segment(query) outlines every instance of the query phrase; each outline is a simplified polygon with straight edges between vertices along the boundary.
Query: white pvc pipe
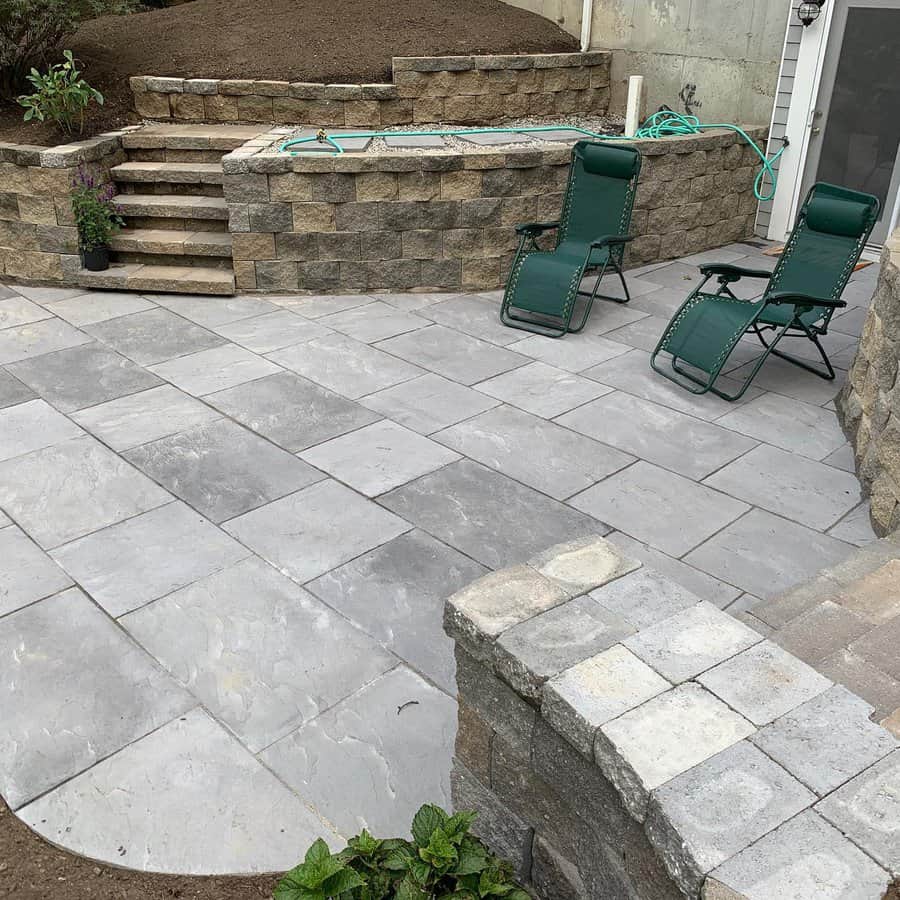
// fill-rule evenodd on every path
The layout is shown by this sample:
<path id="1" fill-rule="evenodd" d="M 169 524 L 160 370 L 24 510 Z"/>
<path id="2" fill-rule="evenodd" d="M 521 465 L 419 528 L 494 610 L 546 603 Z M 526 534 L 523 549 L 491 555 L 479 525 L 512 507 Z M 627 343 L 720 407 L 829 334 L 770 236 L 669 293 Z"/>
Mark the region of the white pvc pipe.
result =
<path id="1" fill-rule="evenodd" d="M 586 52 L 590 49 L 592 29 L 593 10 L 594 0 L 583 0 L 581 31 L 581 51 Z"/>
<path id="2" fill-rule="evenodd" d="M 640 112 L 644 78 L 640 75 L 629 76 L 626 111 L 625 128 L 624 133 L 626 137 L 633 137 L 636 133 L 640 124 Z"/>

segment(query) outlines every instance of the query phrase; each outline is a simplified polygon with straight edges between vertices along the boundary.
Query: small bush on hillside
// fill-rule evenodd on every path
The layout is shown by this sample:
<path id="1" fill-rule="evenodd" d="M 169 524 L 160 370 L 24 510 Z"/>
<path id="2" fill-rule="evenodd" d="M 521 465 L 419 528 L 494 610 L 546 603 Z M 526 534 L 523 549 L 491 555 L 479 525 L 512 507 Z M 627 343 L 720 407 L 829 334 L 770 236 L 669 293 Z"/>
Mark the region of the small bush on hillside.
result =
<path id="1" fill-rule="evenodd" d="M 0 0 L 0 97 L 12 99 L 25 87 L 27 75 L 33 68 L 40 69 L 55 61 L 64 38 L 75 31 L 83 20 L 101 15 L 126 12 L 135 7 L 132 0 Z"/>
<path id="2" fill-rule="evenodd" d="M 348 841 L 347 848 L 333 855 L 321 838 L 310 847 L 303 862 L 285 875 L 276 888 L 274 900 L 451 900 L 481 900 L 487 898 L 502 900 L 530 900 L 528 894 L 512 880 L 511 867 L 489 853 L 482 843 L 468 832 L 476 814 L 464 811 L 451 816 L 436 806 L 426 804 L 416 814 L 411 829 L 413 840 L 393 839 L 377 840 L 366 831 Z"/>
<path id="3" fill-rule="evenodd" d="M 52 121 L 68 135 L 83 132 L 85 110 L 92 101 L 102 105 L 104 101 L 103 95 L 87 83 L 81 76 L 71 52 L 67 49 L 64 53 L 64 62 L 50 67 L 45 75 L 33 68 L 27 79 L 35 90 L 32 94 L 20 96 L 17 102 L 25 108 L 24 120 Z"/>

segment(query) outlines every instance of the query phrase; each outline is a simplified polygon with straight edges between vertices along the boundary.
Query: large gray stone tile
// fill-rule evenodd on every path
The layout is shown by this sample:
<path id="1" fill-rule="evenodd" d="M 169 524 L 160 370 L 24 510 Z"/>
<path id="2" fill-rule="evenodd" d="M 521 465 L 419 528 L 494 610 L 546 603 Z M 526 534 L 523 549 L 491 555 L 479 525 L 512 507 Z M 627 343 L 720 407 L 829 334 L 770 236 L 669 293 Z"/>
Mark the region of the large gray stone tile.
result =
<path id="1" fill-rule="evenodd" d="M 0 685 L 0 704 L 4 712 L 0 725 L 0 791 L 13 810 L 194 706 L 196 702 L 76 588 L 72 588 L 3 618 L 0 622 L 0 658 L 4 675 Z"/>
<path id="2" fill-rule="evenodd" d="M 750 900 L 766 900 L 813 897 L 817 900 L 862 900 L 882 896 L 890 880 L 888 874 L 839 832 L 813 811 L 806 811 L 787 822 L 714 870 L 710 877 L 710 890 L 737 894 Z"/>
<path id="3" fill-rule="evenodd" d="M 754 447 L 757 442 L 713 424 L 660 405 L 634 397 L 621 391 L 615 391 L 558 418 L 560 424 L 618 448 L 635 456 L 693 479 L 700 479 Z"/>
<path id="4" fill-rule="evenodd" d="M 92 438 L 83 436 L 0 463 L 0 507 L 6 508 L 19 524 L 45 549 L 53 547 L 162 504 L 171 499 L 169 494 Z"/>
<path id="5" fill-rule="evenodd" d="M 705 874 L 812 804 L 815 796 L 748 741 L 741 741 L 664 785 L 654 792 L 646 825 L 648 835 L 678 884 L 691 895 L 697 895 Z"/>
<path id="6" fill-rule="evenodd" d="M 378 415 L 343 397 L 291 372 L 281 372 L 223 391 L 208 395 L 203 399 L 257 433 L 293 452 L 299 451 L 378 420 Z"/>
<path id="7" fill-rule="evenodd" d="M 269 354 L 269 358 L 307 378 L 346 397 L 353 399 L 403 382 L 422 374 L 422 370 L 402 360 L 341 334 L 335 334 Z"/>
<path id="8" fill-rule="evenodd" d="M 249 551 L 181 503 L 173 502 L 60 547 L 51 554 L 110 615 L 117 617 L 204 576 L 224 568 L 250 555 Z"/>
<path id="9" fill-rule="evenodd" d="M 83 433 L 80 428 L 41 399 L 36 399 L 0 410 L 0 461 L 10 459 L 63 441 Z"/>
<path id="10" fill-rule="evenodd" d="M 784 449 L 817 460 L 821 460 L 845 443 L 845 437 L 838 423 L 835 413 L 826 409 L 776 394 L 769 393 L 754 399 L 723 416 L 718 422 L 722 426 Z"/>
<path id="11" fill-rule="evenodd" d="M 375 834 L 407 835 L 412 817 L 421 804 L 427 802 L 450 808 L 449 775 L 456 724 L 456 704 L 447 696 L 401 665 L 266 750 L 261 758 L 277 775 L 319 810 L 344 835 L 356 834 L 363 827 Z"/>
<path id="12" fill-rule="evenodd" d="M 14 375 L 63 412 L 70 412 L 160 385 L 161 380 L 126 358 L 98 343 L 92 343 L 47 354 L 11 365 L 9 369 Z"/>
<path id="13" fill-rule="evenodd" d="M 243 348 L 233 345 L 226 345 L 170 360 L 151 367 L 154 372 L 188 393 L 198 396 L 220 391 L 281 371 L 279 366 Z"/>
<path id="14" fill-rule="evenodd" d="M 509 349 L 541 361 L 554 367 L 574 373 L 578 373 L 628 352 L 629 348 L 626 344 L 592 334 L 580 333 L 567 335 L 562 339 L 556 339 L 540 335 L 532 335 L 509 345 Z"/>
<path id="15" fill-rule="evenodd" d="M 411 526 L 405 521 L 336 482 L 329 479 L 311 486 L 230 521 L 224 528 L 264 558 L 299 582 L 306 582 L 409 530 Z"/>
<path id="16" fill-rule="evenodd" d="M 84 327 L 91 335 L 141 365 L 149 365 L 225 344 L 224 339 L 165 309 L 154 309 L 121 317 Z"/>
<path id="17" fill-rule="evenodd" d="M 562 427 L 511 407 L 504 405 L 435 434 L 435 439 L 488 466 L 560 500 L 586 489 L 596 482 L 632 463 L 634 458 Z"/>
<path id="18" fill-rule="evenodd" d="M 627 574 L 591 592 L 589 596 L 606 609 L 621 617 L 637 630 L 645 629 L 699 603 L 701 598 L 645 565 L 638 570 Z"/>
<path id="19" fill-rule="evenodd" d="M 320 836 L 335 849 L 340 843 L 333 831 L 202 709 L 195 709 L 167 724 L 21 810 L 21 818 L 46 839 L 92 859 L 143 870 L 201 874 L 284 871 L 296 864 L 304 849 Z"/>
<path id="20" fill-rule="evenodd" d="M 302 459 L 368 496 L 374 497 L 459 459 L 458 454 L 396 423 L 384 420 L 331 440 L 303 452 Z"/>
<path id="21" fill-rule="evenodd" d="M 482 412 L 497 405 L 498 401 L 485 396 L 474 390 L 432 373 L 427 373 L 419 377 L 364 397 L 359 401 L 363 406 L 376 411 L 398 423 L 426 435 Z"/>
<path id="22" fill-rule="evenodd" d="M 417 312 L 425 307 L 448 298 L 453 295 L 446 293 L 409 292 L 411 293 L 391 293 L 374 295 L 371 299 L 377 299 L 389 304 L 405 312 Z"/>
<path id="23" fill-rule="evenodd" d="M 631 304 L 634 309 L 643 311 L 654 316 L 668 319 L 675 315 L 684 302 L 698 280 L 699 276 L 692 282 L 685 282 L 686 288 L 661 286 L 655 290 L 634 298 Z M 753 287 L 754 293 L 758 293 L 759 288 Z M 651 277 L 655 276 L 657 272 L 653 272 Z"/>
<path id="24" fill-rule="evenodd" d="M 872 542 L 878 538 L 871 525 L 870 504 L 868 500 L 848 512 L 836 525 L 829 529 L 827 533 L 831 536 L 858 546 L 863 546 Z"/>
<path id="25" fill-rule="evenodd" d="M 650 352 L 654 350 L 662 334 L 668 323 L 669 319 L 662 315 L 648 315 L 643 318 L 622 327 L 606 333 L 607 338 L 635 348 Z"/>
<path id="26" fill-rule="evenodd" d="M 432 325 L 427 328 L 381 342 L 378 346 L 382 349 L 445 377 L 466 385 L 470 385 L 529 362 L 528 358 L 495 345 L 440 325 Z"/>
<path id="27" fill-rule="evenodd" d="M 760 446 L 706 478 L 704 483 L 745 501 L 818 530 L 826 530 L 861 501 L 860 486 L 856 476 L 768 445 Z"/>
<path id="28" fill-rule="evenodd" d="M 10 374 L 4 369 L 0 369 L 0 409 L 6 408 L 17 404 L 25 402 L 37 396 L 32 390 Z"/>
<path id="29" fill-rule="evenodd" d="M 751 738 L 768 755 L 821 796 L 829 793 L 886 755 L 897 747 L 897 740 L 886 730 L 869 719 L 873 708 L 842 686 L 836 685 L 781 717 Z"/>
<path id="30" fill-rule="evenodd" d="M 900 805 L 897 798 L 900 781 L 900 751 L 895 751 L 820 802 L 816 808 L 818 812 L 835 825 L 848 837 L 894 875 L 900 874 L 900 845 L 896 839 L 900 828 Z"/>
<path id="31" fill-rule="evenodd" d="M 264 748 L 395 665 L 396 659 L 371 638 L 266 563 L 252 557 L 186 586 L 124 617 L 120 623 L 218 719 L 225 723 L 254 753 Z"/>
<path id="32" fill-rule="evenodd" d="M 155 305 L 143 297 L 133 293 L 104 291 L 83 294 L 56 302 L 48 306 L 52 313 L 73 325 L 80 326 L 92 324 L 121 316 L 152 309 Z"/>
<path id="33" fill-rule="evenodd" d="M 808 403 L 821 406 L 834 399 L 842 387 L 846 379 L 846 372 L 841 369 L 836 370 L 836 379 L 829 381 L 819 378 L 797 366 L 779 358 L 770 356 L 754 378 L 753 384 L 758 387 Z M 754 364 L 750 362 L 729 371 L 729 376 L 740 381 L 750 376 Z M 789 346 L 784 352 L 790 352 L 793 348 Z"/>
<path id="34" fill-rule="evenodd" d="M 150 295 L 150 298 L 181 316 L 207 328 L 211 328 L 253 316 L 275 311 L 278 307 L 273 303 L 261 297 L 240 296 L 230 297 L 164 295 Z"/>
<path id="35" fill-rule="evenodd" d="M 0 616 L 4 615 L 71 586 L 72 582 L 66 573 L 60 568 L 17 527 L 0 528 Z"/>
<path id="36" fill-rule="evenodd" d="M 610 388 L 572 373 L 538 362 L 534 362 L 480 383 L 477 389 L 482 392 L 528 412 L 546 418 L 552 418 L 610 392 Z"/>
<path id="37" fill-rule="evenodd" d="M 519 341 L 522 335 L 519 330 L 509 328 L 501 323 L 499 318 L 500 306 L 498 302 L 483 296 L 475 295 L 459 295 L 428 306 L 420 311 L 420 315 L 437 323 L 486 341 L 502 346 Z"/>
<path id="38" fill-rule="evenodd" d="M 219 413 L 202 403 L 170 385 L 162 385 L 151 389 L 119 398 L 73 413 L 72 418 L 113 449 L 120 452 L 219 418 Z"/>
<path id="39" fill-rule="evenodd" d="M 614 387 L 641 398 L 699 418 L 711 421 L 733 411 L 750 399 L 760 395 L 761 390 L 751 387 L 736 405 L 711 394 L 693 395 L 650 368 L 650 354 L 641 350 L 633 349 L 622 355 L 585 371 L 584 375 L 609 386 Z M 737 383 L 722 375 L 717 385 L 728 391 L 736 389 Z M 750 431 L 748 436 L 764 439 Z"/>
<path id="40" fill-rule="evenodd" d="M 372 303 L 376 298 L 370 295 L 322 295 L 318 296 L 282 297 L 274 297 L 272 301 L 306 317 L 314 319 L 330 314 Z"/>
<path id="41" fill-rule="evenodd" d="M 639 461 L 632 466 L 585 491 L 570 501 L 573 506 L 610 524 L 614 527 L 673 556 L 680 557 L 750 509 L 744 503 L 647 462 Z"/>
<path id="42" fill-rule="evenodd" d="M 18 284 L 15 287 L 15 292 L 30 299 L 36 303 L 44 305 L 73 297 L 86 292 L 84 288 L 63 288 L 44 286 L 33 286 Z"/>
<path id="43" fill-rule="evenodd" d="M 450 694 L 456 691 L 453 641 L 445 635 L 442 625 L 443 608 L 446 598 L 485 573 L 484 567 L 421 531 L 416 530 L 403 535 L 309 583 L 307 588 L 334 608 L 359 625 Z"/>
<path id="44" fill-rule="evenodd" d="M 841 561 L 852 552 L 853 546 L 762 510 L 754 509 L 745 516 L 728 526 L 685 557 L 685 561 L 762 599 L 774 596 L 810 578 L 823 568 Z"/>
<path id="45" fill-rule="evenodd" d="M 370 343 L 422 328 L 429 324 L 428 320 L 411 313 L 401 311 L 391 305 L 377 301 L 366 305 L 327 315 L 318 319 L 316 324 L 338 331 L 358 341 Z"/>
<path id="46" fill-rule="evenodd" d="M 6 364 L 86 343 L 92 340 L 88 335 L 57 318 L 50 318 L 32 323 L 0 330 L 0 364 Z"/>
<path id="47" fill-rule="evenodd" d="M 613 531 L 607 536 L 608 540 L 624 551 L 630 556 L 640 560 L 648 567 L 663 576 L 667 581 L 672 582 L 699 598 L 709 601 L 719 608 L 725 608 L 743 592 L 739 588 L 722 581 L 695 567 L 672 557 L 619 531 Z"/>
<path id="48" fill-rule="evenodd" d="M 414 524 L 493 569 L 524 561 L 547 547 L 577 537 L 608 532 L 608 527 L 515 481 L 469 460 L 462 460 L 383 496 L 380 503 Z"/>
<path id="49" fill-rule="evenodd" d="M 50 318 L 52 314 L 36 304 L 21 296 L 15 296 L 0 300 L 0 330 L 23 325 Z"/>
<path id="50" fill-rule="evenodd" d="M 649 313 L 630 304 L 626 305 L 611 302 L 597 301 L 586 324 L 584 334 L 605 336 L 617 329 L 634 322 L 648 315 Z M 577 305 L 574 316 L 576 320 L 581 314 L 580 305 Z"/>
<path id="51" fill-rule="evenodd" d="M 133 449 L 124 454 L 128 460 L 212 521 L 217 523 L 232 518 L 322 479 L 323 475 L 291 454 L 229 420 L 220 419 L 213 422 L 195 426 L 185 431 Z"/>
<path id="52" fill-rule="evenodd" d="M 221 336 L 254 352 L 262 354 L 322 337 L 330 333 L 330 329 L 305 319 L 286 309 L 277 309 L 276 311 L 231 322 L 212 328 Z"/>

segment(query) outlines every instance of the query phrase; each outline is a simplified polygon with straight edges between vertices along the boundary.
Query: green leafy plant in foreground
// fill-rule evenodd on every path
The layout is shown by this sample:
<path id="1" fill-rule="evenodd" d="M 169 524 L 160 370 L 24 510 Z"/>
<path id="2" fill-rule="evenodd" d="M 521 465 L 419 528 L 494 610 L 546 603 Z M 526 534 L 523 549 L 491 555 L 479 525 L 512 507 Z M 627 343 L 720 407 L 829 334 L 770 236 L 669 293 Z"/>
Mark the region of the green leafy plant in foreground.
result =
<path id="1" fill-rule="evenodd" d="M 91 86 L 82 78 L 71 51 L 65 50 L 64 62 L 50 66 L 45 75 L 33 67 L 27 79 L 34 89 L 34 93 L 18 97 L 18 103 L 25 108 L 24 120 L 53 121 L 67 134 L 82 133 L 84 124 L 84 112 L 92 101 L 102 105 L 104 101 L 103 95 Z"/>
<path id="2" fill-rule="evenodd" d="M 435 805 L 424 805 L 416 814 L 411 829 L 413 840 L 375 838 L 366 831 L 348 841 L 347 848 L 332 855 L 324 841 L 318 840 L 309 848 L 303 862 L 285 875 L 275 889 L 275 900 L 427 900 L 501 898 L 505 900 L 529 900 L 528 894 L 513 881 L 511 867 L 491 854 L 479 840 L 468 832 L 476 814 L 462 811 L 451 816 Z"/>

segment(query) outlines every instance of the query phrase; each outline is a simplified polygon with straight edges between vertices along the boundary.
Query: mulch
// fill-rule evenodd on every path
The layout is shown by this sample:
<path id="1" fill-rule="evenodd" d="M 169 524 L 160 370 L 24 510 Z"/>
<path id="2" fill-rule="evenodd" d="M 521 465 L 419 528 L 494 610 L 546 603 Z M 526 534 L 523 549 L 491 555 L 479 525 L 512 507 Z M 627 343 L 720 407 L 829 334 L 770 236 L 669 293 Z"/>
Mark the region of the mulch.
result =
<path id="1" fill-rule="evenodd" d="M 274 876 L 237 877 L 194 877 L 159 875 L 140 873 L 101 864 L 75 856 L 52 846 L 29 830 L 0 799 L 0 897 L 13 900 L 149 900 L 257 900 L 261 897 L 270 899 L 278 878 Z"/>
<path id="2" fill-rule="evenodd" d="M 226 0 L 195 0 L 181 5 L 122 16 L 103 17 L 86 22 L 65 45 L 75 53 L 89 82 L 103 93 L 107 102 L 92 113 L 85 132 L 90 134 L 136 121 L 127 77 L 134 75 L 259 79 L 337 83 L 390 82 L 392 56 L 406 56 L 499 53 L 570 52 L 578 49 L 577 41 L 547 19 L 496 0 Z M 0 106 L 0 140 L 50 145 L 61 141 L 51 126 L 24 125 L 19 106 Z"/>

